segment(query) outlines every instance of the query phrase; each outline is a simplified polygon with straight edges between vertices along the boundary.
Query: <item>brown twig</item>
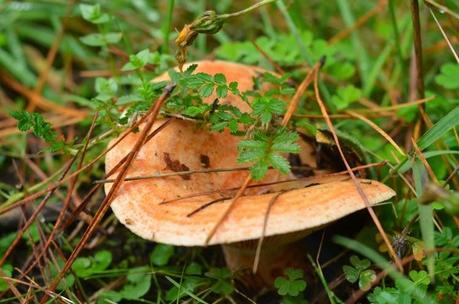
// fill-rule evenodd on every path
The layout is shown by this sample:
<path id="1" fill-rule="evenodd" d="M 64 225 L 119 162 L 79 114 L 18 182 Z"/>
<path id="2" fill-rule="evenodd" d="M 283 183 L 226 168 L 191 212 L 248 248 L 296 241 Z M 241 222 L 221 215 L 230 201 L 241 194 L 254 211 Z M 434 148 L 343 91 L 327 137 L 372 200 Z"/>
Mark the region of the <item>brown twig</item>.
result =
<path id="1" fill-rule="evenodd" d="M 56 190 L 57 187 L 47 193 L 47 194 L 35 209 L 33 213 L 26 222 L 20 230 L 18 231 L 14 240 L 5 252 L 0 260 L 0 268 L 6 261 L 6 260 L 13 251 L 20 241 L 25 232 L 32 224 L 35 220 L 38 215 L 45 206 L 48 201 Z M 70 170 L 72 165 L 76 159 L 78 154 L 76 154 L 72 159 L 72 160 L 68 162 L 59 180 L 62 181 Z"/>
<path id="2" fill-rule="evenodd" d="M 60 186 L 72 178 L 78 175 L 83 172 L 87 169 L 90 168 L 102 158 L 110 151 L 116 147 L 120 142 L 137 128 L 141 124 L 142 124 L 147 116 L 145 116 L 134 124 L 124 133 L 109 147 L 80 169 L 74 172 L 68 176 L 61 180 L 48 186 L 48 189 L 43 190 L 32 194 L 22 199 L 7 207 L 0 209 L 0 215 L 34 200 L 43 195 L 51 191 Z"/>
<path id="3" fill-rule="evenodd" d="M 267 210 L 266 210 L 263 223 L 261 236 L 258 241 L 257 244 L 255 256 L 253 264 L 252 271 L 255 275 L 258 269 L 261 252 L 263 242 L 266 234 L 266 230 L 269 216 L 271 209 L 275 202 L 282 194 L 286 192 L 287 191 L 281 191 L 272 196 L 268 204 Z"/>
<path id="4" fill-rule="evenodd" d="M 42 249 L 35 258 L 34 261 L 28 268 L 29 271 L 26 270 L 25 273 L 27 273 L 32 269 L 45 253 L 52 241 L 64 219 L 70 204 L 71 196 L 75 188 L 77 177 L 70 180 L 70 185 L 65 199 L 53 228 L 44 245 Z M 88 146 L 91 137 L 94 130 L 96 121 L 98 117 L 98 112 L 94 116 L 92 123 L 88 132 L 84 146 L 80 155 L 80 160 L 78 164 L 78 169 L 81 169 Z"/>
<path id="5" fill-rule="evenodd" d="M 138 176 L 126 177 L 124 181 L 130 181 L 150 179 L 167 177 L 176 176 L 181 176 L 195 174 L 199 174 L 219 172 L 227 172 L 242 171 L 246 171 L 250 169 L 250 167 L 237 167 L 235 168 L 224 168 L 206 169 L 190 170 L 186 171 L 168 172 L 159 172 L 154 174 L 142 176 Z M 98 180 L 93 183 L 97 184 L 114 183 L 115 179 L 101 179 L 103 180 Z"/>
<path id="6" fill-rule="evenodd" d="M 42 95 L 38 94 L 33 90 L 27 88 L 13 78 L 8 75 L 4 71 L 0 73 L 0 80 L 8 86 L 13 90 L 30 100 L 33 100 L 33 103 L 44 110 L 48 110 L 68 116 L 75 117 L 84 117 L 88 114 L 82 110 L 73 109 L 69 107 L 59 105 L 46 99 Z"/>
<path id="7" fill-rule="evenodd" d="M 325 177 L 329 177 L 341 175 L 344 175 L 348 173 L 347 171 L 338 172 L 327 174 L 323 174 L 315 176 L 302 177 L 298 178 L 272 182 L 250 185 L 246 188 L 252 189 L 253 188 L 264 187 L 286 183 L 312 180 L 316 178 Z M 241 187 L 235 187 L 233 188 L 224 189 L 218 190 L 214 190 L 196 193 L 187 196 L 183 196 L 179 198 L 176 198 L 159 203 L 160 205 L 174 203 L 183 200 L 189 199 L 195 197 L 206 195 L 209 195 L 222 192 L 229 191 L 236 191 Z M 388 163 L 384 161 L 380 162 L 358 166 L 352 168 L 353 171 L 358 171 L 369 168 L 374 167 L 382 166 Z"/>
<path id="8" fill-rule="evenodd" d="M 145 126 L 140 133 L 138 138 L 134 146 L 129 154 L 118 175 L 117 180 L 113 185 L 102 202 L 100 207 L 94 216 L 93 220 L 74 249 L 60 272 L 51 283 L 47 290 L 53 292 L 65 274 L 70 268 L 77 256 L 78 256 L 84 245 L 88 240 L 97 224 L 98 224 L 110 206 L 110 204 L 126 176 L 132 162 L 139 152 L 145 141 L 159 113 L 161 107 L 170 95 L 174 89 L 176 85 L 167 85 L 163 94 L 154 104 L 146 116 Z M 49 294 L 46 294 L 41 298 L 40 303 L 42 304 L 46 303 L 49 298 Z"/>
<path id="9" fill-rule="evenodd" d="M 365 122 L 366 123 L 377 132 L 387 140 L 401 155 L 406 156 L 406 154 L 392 138 L 381 128 L 373 122 L 365 117 L 364 116 L 352 111 L 347 111 L 348 114 L 361 120 Z"/>
<path id="10" fill-rule="evenodd" d="M 348 162 L 341 147 L 340 142 L 336 133 L 333 125 L 328 115 L 325 105 L 320 96 L 318 85 L 318 71 L 316 71 L 314 81 L 314 89 L 316 97 L 317 102 L 319 106 L 324 117 L 324 119 L 332 135 L 335 142 L 341 158 L 354 184 L 357 191 L 361 197 L 366 207 L 385 243 L 388 248 L 389 252 L 394 260 L 398 268 L 403 272 L 403 268 L 398 257 L 395 252 L 388 237 L 383 228 L 377 216 L 372 208 L 368 199 L 353 171 Z"/>
<path id="11" fill-rule="evenodd" d="M 72 222 L 74 217 L 81 213 L 88 203 L 90 199 L 100 188 L 104 184 L 96 184 L 86 195 L 76 209 L 72 213 L 72 217 L 70 217 L 68 221 L 63 225 L 62 229 L 65 229 Z M 150 140 L 156 135 L 160 132 L 173 121 L 173 118 L 167 120 L 163 123 L 150 134 L 147 138 L 145 142 L 146 144 Z M 106 175 L 106 177 L 109 177 L 115 173 L 124 163 L 127 159 L 128 155 L 125 155 Z"/>

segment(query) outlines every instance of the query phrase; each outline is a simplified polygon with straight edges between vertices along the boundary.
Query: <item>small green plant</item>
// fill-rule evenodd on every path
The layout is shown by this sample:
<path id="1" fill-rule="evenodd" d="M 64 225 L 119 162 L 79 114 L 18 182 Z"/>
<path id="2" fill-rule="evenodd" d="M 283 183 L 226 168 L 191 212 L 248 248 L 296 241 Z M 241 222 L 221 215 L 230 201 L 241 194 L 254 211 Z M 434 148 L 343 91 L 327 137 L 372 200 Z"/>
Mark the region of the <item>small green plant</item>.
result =
<path id="1" fill-rule="evenodd" d="M 307 285 L 304 279 L 304 275 L 303 270 L 299 269 L 287 268 L 289 269 L 284 270 L 284 276 L 276 278 L 274 285 L 276 288 L 279 295 L 287 297 L 287 298 L 292 297 L 297 297 L 301 298 L 301 293 L 305 290 Z"/>
<path id="2" fill-rule="evenodd" d="M 43 116 L 38 113 L 31 113 L 24 111 L 11 111 L 11 116 L 17 120 L 18 124 L 18 130 L 25 132 L 31 130 L 33 134 L 42 139 L 50 146 L 51 151 L 60 151 L 65 148 L 65 143 L 58 139 L 57 133 L 52 129 L 52 125 L 43 118 Z"/>
<path id="3" fill-rule="evenodd" d="M 86 257 L 81 257 L 77 258 L 72 266 L 72 269 L 76 275 L 81 278 L 86 278 L 96 274 L 103 271 L 108 267 L 109 267 L 112 261 L 112 255 L 110 251 L 102 250 L 104 251 L 99 251 L 94 254 L 94 256 Z"/>
<path id="4" fill-rule="evenodd" d="M 354 283 L 358 282 L 359 288 L 363 290 L 369 290 L 372 286 L 372 284 L 376 277 L 375 271 L 371 269 L 367 269 L 371 266 L 371 262 L 367 259 L 360 259 L 355 255 L 350 257 L 350 261 L 352 266 L 348 265 L 343 265 L 343 271 L 345 275 L 347 281 Z"/>

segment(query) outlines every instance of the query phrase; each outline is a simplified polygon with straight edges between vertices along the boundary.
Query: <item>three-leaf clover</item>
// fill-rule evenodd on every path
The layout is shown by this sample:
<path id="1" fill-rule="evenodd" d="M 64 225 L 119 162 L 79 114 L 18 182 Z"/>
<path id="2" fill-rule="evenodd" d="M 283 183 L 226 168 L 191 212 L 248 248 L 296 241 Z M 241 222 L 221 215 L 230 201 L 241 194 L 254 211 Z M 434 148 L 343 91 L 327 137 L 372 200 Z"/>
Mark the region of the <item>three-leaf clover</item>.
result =
<path id="1" fill-rule="evenodd" d="M 343 267 L 343 271 L 347 280 L 352 283 L 356 283 L 358 280 L 359 287 L 363 290 L 367 290 L 371 288 L 371 283 L 375 280 L 376 276 L 375 271 L 368 269 L 371 265 L 370 261 L 366 259 L 360 259 L 356 256 L 351 256 L 350 261 L 353 266 L 345 265 Z"/>
<path id="2" fill-rule="evenodd" d="M 300 269 L 287 268 L 284 272 L 285 277 L 279 277 L 275 279 L 274 285 L 276 288 L 279 295 L 286 296 L 291 296 L 295 297 L 299 295 L 303 291 L 306 289 L 307 284 L 303 278 L 304 274 L 302 270 Z"/>

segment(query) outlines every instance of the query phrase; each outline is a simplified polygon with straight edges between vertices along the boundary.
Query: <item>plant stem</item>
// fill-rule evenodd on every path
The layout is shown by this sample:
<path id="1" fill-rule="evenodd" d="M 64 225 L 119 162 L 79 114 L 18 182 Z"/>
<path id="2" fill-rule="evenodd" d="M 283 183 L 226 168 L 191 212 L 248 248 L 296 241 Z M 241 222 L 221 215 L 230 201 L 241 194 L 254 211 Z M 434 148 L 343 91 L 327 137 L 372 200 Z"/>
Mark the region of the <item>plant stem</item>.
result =
<path id="1" fill-rule="evenodd" d="M 403 64 L 403 58 L 401 49 L 400 44 L 400 35 L 399 31 L 396 17 L 394 4 L 394 0 L 389 0 L 389 9 L 391 20 L 393 30 L 395 38 L 395 43 L 397 51 L 397 55 L 399 60 L 399 64 Z"/>
<path id="2" fill-rule="evenodd" d="M 351 35 L 353 46 L 356 53 L 356 58 L 358 63 L 360 76 L 361 80 L 364 85 L 366 84 L 370 65 L 369 62 L 369 57 L 364 46 L 363 45 L 357 32 L 353 31 Z M 337 0 L 338 7 L 340 11 L 345 24 L 348 27 L 352 27 L 355 22 L 355 19 L 350 8 L 347 0 Z"/>
<path id="3" fill-rule="evenodd" d="M 307 62 L 309 66 L 313 66 L 314 62 L 312 58 L 308 52 L 306 45 L 302 42 L 301 36 L 290 15 L 289 14 L 287 9 L 283 0 L 279 0 L 276 4 L 284 18 L 285 19 L 290 31 L 295 38 L 297 43 L 299 46 L 303 59 Z M 320 90 L 323 95 L 325 100 L 330 100 L 330 94 L 327 88 L 323 84 L 320 80 L 319 85 Z"/>
<path id="4" fill-rule="evenodd" d="M 276 0 L 263 0 L 247 8 L 237 12 L 219 15 L 218 18 L 225 19 L 232 17 L 236 17 L 252 11 L 253 10 L 254 10 L 261 6 L 275 2 Z"/>
<path id="5" fill-rule="evenodd" d="M 165 22 L 162 27 L 163 41 L 162 49 L 165 54 L 169 53 L 169 42 L 170 32 L 172 20 L 173 11 L 175 3 L 175 0 L 168 0 L 167 13 Z"/>
<path id="6" fill-rule="evenodd" d="M 417 98 L 424 98 L 424 89 L 423 66 L 422 50 L 421 29 L 420 24 L 419 9 L 418 0 L 411 0 L 411 9 L 412 21 L 414 33 L 413 32 L 415 58 L 416 70 L 416 80 Z"/>

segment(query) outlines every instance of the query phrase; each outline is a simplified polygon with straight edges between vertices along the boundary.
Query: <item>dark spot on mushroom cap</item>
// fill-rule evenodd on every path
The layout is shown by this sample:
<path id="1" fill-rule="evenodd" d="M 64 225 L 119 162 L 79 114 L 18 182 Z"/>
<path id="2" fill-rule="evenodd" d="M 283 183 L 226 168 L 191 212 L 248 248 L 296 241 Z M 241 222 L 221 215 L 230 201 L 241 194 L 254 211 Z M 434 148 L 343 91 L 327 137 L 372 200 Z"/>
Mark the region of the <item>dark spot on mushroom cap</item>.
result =
<path id="1" fill-rule="evenodd" d="M 164 160 L 166 164 L 166 168 L 175 172 L 179 172 L 188 171 L 190 170 L 189 167 L 181 163 L 177 160 L 172 160 L 169 153 L 164 152 L 163 154 Z M 191 176 L 187 174 L 188 175 L 180 175 L 181 178 L 185 180 L 190 180 L 191 178 Z"/>
<path id="2" fill-rule="evenodd" d="M 130 225 L 134 224 L 134 221 L 132 219 L 128 218 L 125 219 L 125 223 L 126 225 Z"/>
<path id="3" fill-rule="evenodd" d="M 210 166 L 210 161 L 209 156 L 202 154 L 201 153 L 200 158 L 201 166 L 204 168 L 209 168 Z"/>

